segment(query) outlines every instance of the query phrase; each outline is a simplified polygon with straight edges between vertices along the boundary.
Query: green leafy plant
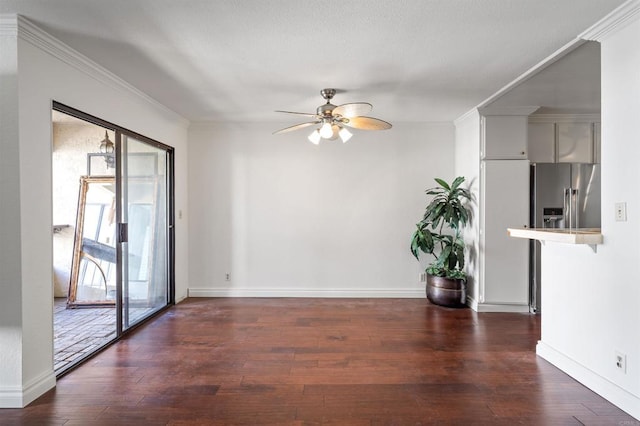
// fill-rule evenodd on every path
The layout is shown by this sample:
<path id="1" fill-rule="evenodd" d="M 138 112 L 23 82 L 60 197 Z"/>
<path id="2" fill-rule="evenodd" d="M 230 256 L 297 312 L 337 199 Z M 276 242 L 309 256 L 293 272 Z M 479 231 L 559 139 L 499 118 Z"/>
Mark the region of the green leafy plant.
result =
<path id="1" fill-rule="evenodd" d="M 421 252 L 432 255 L 435 259 L 426 269 L 427 273 L 434 276 L 465 280 L 467 275 L 463 272 L 464 264 L 464 252 L 465 246 L 462 236 L 462 230 L 469 221 L 471 213 L 466 202 L 471 200 L 471 193 L 466 189 L 459 186 L 464 182 L 465 177 L 456 177 L 450 185 L 442 179 L 435 179 L 439 186 L 425 190 L 426 194 L 434 197 L 427 206 L 423 218 L 416 226 L 417 228 L 412 237 L 411 246 L 411 252 L 418 259 Z"/>

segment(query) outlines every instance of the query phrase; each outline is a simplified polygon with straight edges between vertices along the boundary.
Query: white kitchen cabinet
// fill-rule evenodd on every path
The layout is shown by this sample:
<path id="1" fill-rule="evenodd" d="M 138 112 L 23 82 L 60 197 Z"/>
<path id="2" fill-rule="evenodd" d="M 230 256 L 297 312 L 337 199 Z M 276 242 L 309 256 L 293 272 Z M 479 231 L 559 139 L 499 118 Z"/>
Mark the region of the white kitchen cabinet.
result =
<path id="1" fill-rule="evenodd" d="M 467 114 L 456 121 L 456 149 L 467 153 L 456 157 L 456 173 L 467 178 L 474 196 L 473 211 L 473 221 L 465 231 L 465 240 L 469 246 L 466 270 L 468 274 L 468 303 L 474 310 L 482 312 L 529 312 L 528 295 L 528 243 L 507 237 L 507 227 L 522 227 L 529 222 L 529 162 L 527 158 L 528 118 L 538 108 L 534 107 L 515 108 L 481 108 Z"/>
<path id="2" fill-rule="evenodd" d="M 592 163 L 594 160 L 593 127 L 593 123 L 585 122 L 578 122 L 574 123 L 556 123 L 557 136 L 557 144 L 558 162 L 573 163 Z"/>
<path id="3" fill-rule="evenodd" d="M 527 159 L 527 131 L 528 119 L 526 115 L 488 115 L 481 118 L 481 158 L 490 160 L 495 159 Z"/>
<path id="4" fill-rule="evenodd" d="M 528 160 L 486 160 L 481 163 L 480 218 L 480 245 L 483 249 L 480 253 L 480 277 L 479 302 L 489 310 L 502 306 L 512 306 L 513 310 L 527 311 L 529 294 L 528 272 L 529 266 L 529 244 L 527 240 L 508 237 L 507 227 L 525 227 L 529 221 L 529 188 L 530 165 Z"/>
<path id="5" fill-rule="evenodd" d="M 529 117 L 527 136 L 528 158 L 532 163 L 536 162 L 585 163 L 600 163 L 600 139 L 599 134 L 600 130 L 599 115 L 595 114 L 565 115 L 552 115 L 536 115 Z"/>
<path id="6" fill-rule="evenodd" d="M 530 122 L 528 125 L 528 158 L 530 162 L 552 163 L 556 161 L 555 134 L 555 123 L 551 122 Z"/>

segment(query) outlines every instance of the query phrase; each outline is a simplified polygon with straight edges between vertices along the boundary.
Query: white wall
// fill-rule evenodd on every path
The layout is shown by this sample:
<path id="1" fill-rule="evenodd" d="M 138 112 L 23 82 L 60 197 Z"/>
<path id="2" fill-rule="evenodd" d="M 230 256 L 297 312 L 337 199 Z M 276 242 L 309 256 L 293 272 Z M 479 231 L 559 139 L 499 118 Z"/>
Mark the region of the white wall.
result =
<path id="1" fill-rule="evenodd" d="M 18 102 L 18 87 L 17 68 L 18 64 L 16 26 L 15 20 L 7 20 L 0 14 L 0 287 L 1 291 L 0 308 L 0 402 L 21 389 L 22 369 L 21 351 L 22 327 L 21 286 L 22 278 L 21 224 L 20 209 L 20 171 L 16 164 L 19 160 L 18 113 L 16 106 Z"/>
<path id="2" fill-rule="evenodd" d="M 472 220 L 463 233 L 467 247 L 465 271 L 467 275 L 467 297 L 473 307 L 480 303 L 480 264 L 479 260 L 480 246 L 480 218 L 479 209 L 480 195 L 479 191 L 480 185 L 480 114 L 474 109 L 458 119 L 455 123 L 455 175 L 465 176 L 465 179 L 473 198 L 472 207 Z"/>
<path id="3" fill-rule="evenodd" d="M 621 25 L 601 40 L 602 63 L 602 230 L 604 242 L 595 253 L 585 246 L 570 246 L 546 243 L 542 252 L 542 279 L 544 283 L 542 298 L 542 339 L 538 346 L 539 354 L 640 420 L 640 310 L 637 305 L 640 300 L 640 247 L 637 242 L 640 231 L 640 194 L 636 183 L 640 181 L 638 162 L 640 155 L 640 51 L 637 44 L 640 39 L 640 15 L 636 14 L 631 22 Z M 614 206 L 616 202 L 627 202 L 628 222 L 614 221 Z M 615 367 L 615 350 L 627 355 L 627 373 L 623 373 Z M 640 2 L 635 1 L 635 10 L 640 11 Z"/>
<path id="4" fill-rule="evenodd" d="M 3 293 L 4 303 L 23 308 L 12 308 L 12 314 L 2 314 L 3 326 L 0 330 L 0 361 L 7 361 L 0 370 L 0 406 L 20 406 L 28 403 L 52 385 L 53 376 L 52 283 L 52 168 L 51 164 L 52 146 L 51 104 L 55 100 L 165 143 L 176 147 L 176 209 L 184 209 L 187 204 L 186 156 L 187 122 L 167 109 L 152 101 L 123 82 L 24 21 L 20 19 L 17 42 L 18 98 L 2 98 L 3 110 L 17 109 L 17 120 L 0 129 L 2 141 L 7 135 L 12 146 L 18 142 L 19 153 L 13 149 L 3 152 L 3 177 L 19 175 L 19 182 L 12 180 L 2 190 L 3 211 L 6 195 L 11 196 L 19 206 L 19 221 L 13 216 L 10 225 L 19 228 L 20 236 L 10 235 L 10 249 L 20 251 L 6 257 L 21 260 L 19 273 L 11 273 L 11 288 L 18 286 L 19 292 Z M 177 298 L 185 297 L 187 280 L 186 255 L 187 224 L 185 219 L 176 226 L 176 262 Z M 15 44 L 15 35 L 11 35 L 11 19 L 15 28 L 16 17 L 2 16 L 2 43 Z M 22 344 L 16 355 L 13 329 L 4 328 L 5 320 L 10 324 L 16 324 L 21 333 Z M 19 198 L 13 196 L 19 184 Z M 18 374 L 5 373 L 17 369 Z M 6 301 L 7 293 L 13 299 Z M 3 247 L 3 269 L 5 255 Z"/>
<path id="5" fill-rule="evenodd" d="M 424 267 L 413 258 L 409 250 L 410 237 L 426 206 L 425 189 L 434 185 L 433 177 L 452 178 L 454 137 L 452 124 L 417 124 L 395 123 L 393 129 L 376 132 L 356 132 L 348 143 L 324 142 L 317 147 L 307 141 L 307 132 L 303 131 L 274 136 L 271 132 L 292 123 L 255 123 L 251 124 L 193 124 L 189 132 L 190 296 L 316 296 L 377 297 L 391 296 L 424 297 L 424 283 L 418 282 L 418 275 Z M 231 273 L 231 281 L 225 281 L 225 273 Z"/>

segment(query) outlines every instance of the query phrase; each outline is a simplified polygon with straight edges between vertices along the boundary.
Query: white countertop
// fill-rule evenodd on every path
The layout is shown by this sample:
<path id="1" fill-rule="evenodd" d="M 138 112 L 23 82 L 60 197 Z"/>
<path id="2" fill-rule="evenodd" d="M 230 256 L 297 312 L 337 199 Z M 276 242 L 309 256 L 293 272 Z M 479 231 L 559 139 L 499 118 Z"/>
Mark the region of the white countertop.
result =
<path id="1" fill-rule="evenodd" d="M 600 229 L 587 228 L 569 229 L 532 228 L 531 228 L 507 228 L 509 236 L 517 238 L 533 239 L 545 242 L 553 242 L 571 244 L 579 244 L 595 245 L 603 243 L 603 236 Z"/>

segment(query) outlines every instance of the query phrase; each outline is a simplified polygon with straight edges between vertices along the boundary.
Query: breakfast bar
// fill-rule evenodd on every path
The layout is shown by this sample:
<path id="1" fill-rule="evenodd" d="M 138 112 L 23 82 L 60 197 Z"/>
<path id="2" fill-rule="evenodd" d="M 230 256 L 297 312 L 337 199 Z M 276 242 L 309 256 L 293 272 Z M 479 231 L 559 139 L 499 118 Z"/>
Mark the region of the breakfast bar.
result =
<path id="1" fill-rule="evenodd" d="M 543 243 L 548 242 L 552 242 L 578 245 L 583 244 L 594 246 L 603 243 L 603 236 L 600 229 L 596 228 L 559 229 L 555 228 L 507 228 L 508 233 L 510 237 L 538 240 Z"/>

